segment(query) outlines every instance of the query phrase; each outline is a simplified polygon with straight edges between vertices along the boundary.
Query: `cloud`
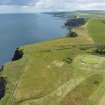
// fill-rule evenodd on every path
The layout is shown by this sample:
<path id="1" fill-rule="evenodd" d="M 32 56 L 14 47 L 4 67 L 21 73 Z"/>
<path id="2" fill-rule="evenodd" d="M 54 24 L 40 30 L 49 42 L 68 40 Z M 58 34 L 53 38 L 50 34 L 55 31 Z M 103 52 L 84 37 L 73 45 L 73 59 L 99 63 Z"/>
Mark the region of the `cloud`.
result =
<path id="1" fill-rule="evenodd" d="M 66 11 L 81 10 L 105 10 L 105 0 L 0 0 L 0 12 L 9 12 L 7 13 L 12 12 L 31 12 L 46 11 Z"/>
<path id="2" fill-rule="evenodd" d="M 30 4 L 31 2 L 35 1 L 35 0 L 0 0 L 0 5 L 27 5 Z M 37 0 L 36 0 L 37 1 Z"/>
<path id="3" fill-rule="evenodd" d="M 39 0 L 39 1 L 35 3 L 36 8 L 50 10 L 66 10 L 70 11 L 75 10 L 79 10 L 83 9 L 87 10 L 92 9 L 105 9 L 104 5 L 105 7 L 105 0 Z"/>

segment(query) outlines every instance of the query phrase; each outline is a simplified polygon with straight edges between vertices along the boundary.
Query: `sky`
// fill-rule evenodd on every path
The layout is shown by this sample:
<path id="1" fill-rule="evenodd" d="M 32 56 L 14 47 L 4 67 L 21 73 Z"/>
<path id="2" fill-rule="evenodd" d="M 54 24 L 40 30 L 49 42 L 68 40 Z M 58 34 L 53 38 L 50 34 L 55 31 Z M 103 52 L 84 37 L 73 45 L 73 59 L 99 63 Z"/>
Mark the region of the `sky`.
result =
<path id="1" fill-rule="evenodd" d="M 105 10 L 105 0 L 0 0 L 0 13 L 31 13 L 38 12 L 53 11 L 68 11 L 83 10 Z"/>

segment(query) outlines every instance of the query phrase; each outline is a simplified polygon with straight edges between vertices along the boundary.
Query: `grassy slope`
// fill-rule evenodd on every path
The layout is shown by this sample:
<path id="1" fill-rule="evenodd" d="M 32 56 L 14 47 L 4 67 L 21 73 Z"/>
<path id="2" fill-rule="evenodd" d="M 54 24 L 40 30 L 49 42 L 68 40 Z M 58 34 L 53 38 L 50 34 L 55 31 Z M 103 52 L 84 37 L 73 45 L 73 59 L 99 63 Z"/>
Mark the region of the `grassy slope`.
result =
<path id="1" fill-rule="evenodd" d="M 104 23 L 103 19 L 91 19 L 88 24 L 88 27 L 89 33 L 91 36 L 96 42 L 97 43 L 101 44 L 105 43 L 105 21 Z"/>
<path id="2" fill-rule="evenodd" d="M 6 96 L 0 101 L 0 105 L 88 105 L 96 105 L 100 100 L 104 92 L 105 86 L 104 81 L 105 83 L 105 64 L 104 66 L 105 58 L 103 57 L 99 57 L 94 55 L 90 55 L 87 50 L 81 49 L 79 45 L 91 44 L 95 43 L 93 41 L 88 34 L 88 32 L 85 26 L 78 28 L 74 30 L 78 33 L 79 37 L 75 38 L 64 38 L 52 41 L 45 42 L 40 44 L 33 45 L 29 45 L 21 48 L 25 49 L 24 50 L 24 56 L 21 60 L 7 64 L 4 70 L 1 75 L 3 75 L 7 77 L 8 83 L 7 87 Z M 72 63 L 70 63 L 70 59 L 74 59 Z"/>

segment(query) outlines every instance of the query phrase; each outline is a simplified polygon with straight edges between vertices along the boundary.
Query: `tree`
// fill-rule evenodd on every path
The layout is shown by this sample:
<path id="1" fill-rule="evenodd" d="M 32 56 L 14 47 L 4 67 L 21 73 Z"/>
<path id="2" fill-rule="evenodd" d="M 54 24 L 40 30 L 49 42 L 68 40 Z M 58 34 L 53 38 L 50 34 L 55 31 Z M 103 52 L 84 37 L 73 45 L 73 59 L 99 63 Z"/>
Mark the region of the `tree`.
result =
<path id="1" fill-rule="evenodd" d="M 77 37 L 79 35 L 75 32 L 71 32 L 66 36 L 69 37 Z"/>
<path id="2" fill-rule="evenodd" d="M 105 46 L 104 45 L 102 46 L 98 46 L 95 51 L 95 53 L 101 55 L 105 55 Z"/>
<path id="3" fill-rule="evenodd" d="M 23 51 L 20 49 L 18 47 L 15 51 L 14 55 L 12 59 L 12 61 L 14 61 L 18 60 L 23 57 Z"/>

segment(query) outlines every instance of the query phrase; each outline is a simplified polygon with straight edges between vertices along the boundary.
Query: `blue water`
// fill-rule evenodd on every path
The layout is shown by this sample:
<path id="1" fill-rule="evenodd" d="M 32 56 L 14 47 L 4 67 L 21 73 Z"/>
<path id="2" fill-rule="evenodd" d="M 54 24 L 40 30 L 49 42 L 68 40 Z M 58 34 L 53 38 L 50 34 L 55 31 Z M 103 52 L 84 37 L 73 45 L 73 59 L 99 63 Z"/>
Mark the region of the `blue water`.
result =
<path id="1" fill-rule="evenodd" d="M 63 37 L 67 32 L 66 28 L 63 27 L 64 25 L 65 20 L 62 18 L 55 17 L 51 15 L 45 14 L 1 14 L 0 17 L 0 65 L 6 63 L 11 60 L 12 57 L 14 52 L 15 48 L 26 44 L 34 43 L 38 43 L 38 42 L 50 39 L 54 39 L 59 37 Z"/>

